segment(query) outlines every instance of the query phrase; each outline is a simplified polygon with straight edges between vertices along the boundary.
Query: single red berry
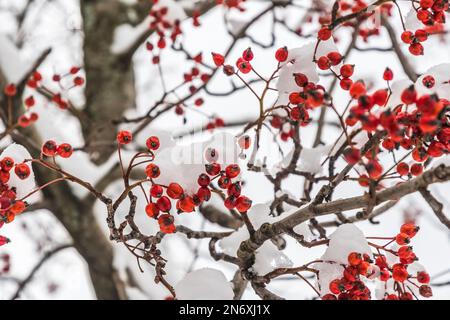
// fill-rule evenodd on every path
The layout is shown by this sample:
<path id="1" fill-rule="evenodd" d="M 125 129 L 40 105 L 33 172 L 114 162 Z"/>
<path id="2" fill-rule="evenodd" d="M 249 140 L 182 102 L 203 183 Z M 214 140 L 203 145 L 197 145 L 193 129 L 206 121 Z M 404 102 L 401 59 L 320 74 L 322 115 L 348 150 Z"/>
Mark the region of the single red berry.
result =
<path id="1" fill-rule="evenodd" d="M 238 165 L 236 164 L 231 164 L 233 165 L 228 165 L 225 169 L 225 173 L 227 177 L 232 178 L 230 179 L 237 177 L 240 173 L 240 169 Z"/>
<path id="2" fill-rule="evenodd" d="M 171 209 L 171 203 L 170 199 L 166 196 L 163 196 L 157 200 L 156 204 L 159 210 L 163 212 L 169 212 Z"/>
<path id="3" fill-rule="evenodd" d="M 195 204 L 193 198 L 189 196 L 184 196 L 178 200 L 177 203 L 177 209 L 183 212 L 189 213 L 194 211 L 195 209 Z"/>
<path id="4" fill-rule="evenodd" d="M 212 53 L 213 60 L 216 66 L 219 67 L 223 65 L 225 60 L 224 56 L 217 53 L 212 52 L 214 53 Z"/>
<path id="5" fill-rule="evenodd" d="M 158 198 L 160 198 L 161 197 L 163 193 L 163 189 L 162 186 L 155 184 L 153 184 L 150 189 L 150 193 L 151 197 Z"/>
<path id="6" fill-rule="evenodd" d="M 405 31 L 401 34 L 401 38 L 403 42 L 407 44 L 411 44 L 412 43 L 414 38 L 414 34 L 410 31 Z"/>
<path id="7" fill-rule="evenodd" d="M 13 97 L 14 96 L 17 94 L 17 87 L 13 84 L 9 84 L 5 86 L 4 90 L 4 94 L 9 97 Z"/>
<path id="8" fill-rule="evenodd" d="M 78 76 L 74 78 L 73 82 L 75 86 L 81 86 L 83 85 L 85 81 L 83 77 Z"/>
<path id="9" fill-rule="evenodd" d="M 360 265 L 362 261 L 362 257 L 360 253 L 355 252 L 351 252 L 348 257 L 348 261 L 351 266 L 356 266 Z"/>
<path id="10" fill-rule="evenodd" d="M 346 64 L 340 68 L 340 73 L 344 78 L 348 78 L 352 76 L 354 72 L 354 65 Z"/>
<path id="11" fill-rule="evenodd" d="M 398 173 L 400 176 L 404 176 L 408 174 L 409 172 L 409 166 L 405 162 L 401 162 L 397 165 L 396 169 Z"/>
<path id="12" fill-rule="evenodd" d="M 58 147 L 55 141 L 51 140 L 47 140 L 43 145 L 41 149 L 42 154 L 49 157 L 53 157 L 56 156 Z"/>
<path id="13" fill-rule="evenodd" d="M 237 203 L 237 198 L 233 196 L 230 196 L 226 198 L 224 202 L 225 207 L 230 210 L 235 208 Z"/>
<path id="14" fill-rule="evenodd" d="M 164 214 L 160 216 L 159 215 L 158 221 L 160 228 L 161 232 L 168 234 L 173 233 L 176 231 L 176 228 L 174 224 L 174 217 L 169 214 Z"/>
<path id="15" fill-rule="evenodd" d="M 276 51 L 275 56 L 276 60 L 281 63 L 286 61 L 288 57 L 288 51 L 287 47 L 284 47 L 280 48 Z"/>
<path id="16" fill-rule="evenodd" d="M 434 87 L 435 83 L 435 78 L 432 76 L 430 75 L 426 75 L 428 76 L 425 76 L 422 80 L 423 85 L 428 88 L 430 89 Z"/>
<path id="17" fill-rule="evenodd" d="M 25 163 L 20 163 L 15 166 L 15 173 L 19 178 L 23 180 L 29 177 L 29 176 L 31 172 L 30 167 Z"/>
<path id="18" fill-rule="evenodd" d="M 402 233 L 398 233 L 395 239 L 397 244 L 401 245 L 405 245 L 409 243 L 410 243 L 410 237 L 406 234 Z"/>
<path id="19" fill-rule="evenodd" d="M 147 166 L 145 170 L 147 177 L 151 178 L 155 178 L 159 177 L 160 173 L 160 170 L 158 166 L 152 163 L 148 165 Z"/>
<path id="20" fill-rule="evenodd" d="M 363 82 L 359 81 L 356 82 L 351 85 L 350 90 L 351 91 L 349 91 L 352 98 L 357 99 L 361 96 L 366 94 L 366 88 Z"/>
<path id="21" fill-rule="evenodd" d="M 243 74 L 248 74 L 252 69 L 252 64 L 251 66 L 250 62 L 243 60 L 245 59 L 239 58 L 237 62 L 236 61 L 236 65 L 240 72 L 245 73 Z"/>
<path id="22" fill-rule="evenodd" d="M 402 225 L 400 229 L 400 232 L 405 234 L 409 236 L 410 238 L 414 237 L 419 230 L 420 230 L 420 227 L 415 225 L 414 223 L 406 223 Z"/>
<path id="23" fill-rule="evenodd" d="M 209 186 L 210 182 L 210 178 L 207 174 L 203 173 L 199 175 L 198 179 L 198 183 L 201 187 L 205 187 Z"/>
<path id="24" fill-rule="evenodd" d="M 425 30 L 421 29 L 417 29 L 419 30 L 416 30 L 414 35 L 416 39 L 420 42 L 422 42 L 426 41 L 428 37 L 428 33 Z"/>
<path id="25" fill-rule="evenodd" d="M 353 165 L 357 163 L 360 159 L 361 155 L 359 150 L 355 148 L 346 148 L 348 149 L 344 150 L 344 157 L 345 159 L 348 163 Z"/>
<path id="26" fill-rule="evenodd" d="M 415 163 L 411 166 L 411 169 L 410 170 L 412 175 L 416 176 L 420 175 L 423 171 L 423 166 L 421 164 Z"/>
<path id="27" fill-rule="evenodd" d="M 331 65 L 335 66 L 341 63 L 342 59 L 343 59 L 342 55 L 338 52 L 336 51 L 332 51 L 327 54 L 327 58 L 329 59 Z"/>
<path id="28" fill-rule="evenodd" d="M 157 205 L 154 203 L 150 203 L 146 205 L 145 210 L 146 214 L 151 218 L 157 218 L 159 214 L 159 210 Z"/>
<path id="29" fill-rule="evenodd" d="M 159 138 L 155 136 L 150 136 L 146 141 L 146 145 L 149 150 L 156 150 L 160 147 L 160 143 Z"/>
<path id="30" fill-rule="evenodd" d="M 201 201 L 209 201 L 209 200 L 211 197 L 211 192 L 209 188 L 205 187 L 200 187 L 197 192 L 197 195 Z"/>
<path id="31" fill-rule="evenodd" d="M 122 130 L 121 132 L 120 130 L 117 136 L 117 140 L 119 144 L 125 145 L 131 142 L 132 140 L 132 133 L 129 131 Z"/>
<path id="32" fill-rule="evenodd" d="M 425 54 L 424 53 L 424 49 L 422 44 L 420 43 L 412 43 L 409 47 L 409 49 L 410 53 L 417 56 Z"/>
<path id="33" fill-rule="evenodd" d="M 321 28 L 318 33 L 318 39 L 322 41 L 325 41 L 331 38 L 332 34 L 332 32 L 329 27 L 324 26 L 324 27 Z"/>
<path id="34" fill-rule="evenodd" d="M 24 103 L 27 108 L 31 108 L 32 107 L 35 105 L 35 100 L 33 96 L 30 96 L 25 99 Z"/>
<path id="35" fill-rule="evenodd" d="M 68 158 L 72 155 L 73 151 L 73 149 L 71 145 L 67 143 L 63 143 L 57 147 L 57 153 L 60 157 L 64 158 Z"/>
<path id="36" fill-rule="evenodd" d="M 166 191 L 168 196 L 173 199 L 177 199 L 181 198 L 184 193 L 184 191 L 182 187 L 177 183 L 170 183 Z"/>
<path id="37" fill-rule="evenodd" d="M 400 264 L 396 264 L 393 266 L 392 275 L 393 279 L 396 281 L 400 282 L 404 282 L 409 276 L 409 275 L 404 265 Z"/>
<path id="38" fill-rule="evenodd" d="M 254 55 L 251 48 L 250 47 L 245 50 L 244 51 L 242 55 L 242 57 L 244 60 L 249 62 L 253 60 L 254 56 Z"/>
<path id="39" fill-rule="evenodd" d="M 241 213 L 246 213 L 250 208 L 252 204 L 252 200 L 245 196 L 240 196 L 237 200 L 236 205 L 236 209 Z"/>
<path id="40" fill-rule="evenodd" d="M 0 166 L 2 171 L 9 171 L 13 168 L 14 164 L 14 160 L 10 157 L 4 157 L 0 162 Z"/>
<path id="41" fill-rule="evenodd" d="M 387 67 L 384 72 L 383 74 L 383 78 L 385 81 L 389 81 L 393 80 L 394 75 L 392 70 L 391 69 Z"/>
<path id="42" fill-rule="evenodd" d="M 420 283 L 424 284 L 428 284 L 430 281 L 430 277 L 428 273 L 424 271 L 421 271 L 417 273 L 417 281 Z"/>
<path id="43" fill-rule="evenodd" d="M 228 189 L 228 188 L 231 184 L 231 180 L 228 176 L 224 175 L 218 179 L 218 186 L 222 189 Z"/>
<path id="44" fill-rule="evenodd" d="M 318 59 L 317 64 L 320 70 L 326 70 L 330 68 L 331 64 L 329 58 L 325 56 L 323 56 Z"/>
<path id="45" fill-rule="evenodd" d="M 215 176 L 220 173 L 221 169 L 221 168 L 220 164 L 216 163 L 209 163 L 211 164 L 206 164 L 205 167 L 206 172 L 211 176 Z"/>

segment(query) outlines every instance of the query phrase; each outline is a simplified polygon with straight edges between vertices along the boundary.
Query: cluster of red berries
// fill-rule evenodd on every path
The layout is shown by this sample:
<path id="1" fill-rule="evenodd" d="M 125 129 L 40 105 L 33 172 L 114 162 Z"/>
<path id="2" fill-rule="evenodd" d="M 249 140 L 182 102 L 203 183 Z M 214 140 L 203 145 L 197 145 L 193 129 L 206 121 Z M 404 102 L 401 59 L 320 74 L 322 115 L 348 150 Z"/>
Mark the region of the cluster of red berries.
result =
<path id="1" fill-rule="evenodd" d="M 21 163 L 15 164 L 13 159 L 9 157 L 5 157 L 0 160 L 0 228 L 6 223 L 12 222 L 16 216 L 24 211 L 26 207 L 26 203 L 22 200 L 18 200 L 15 188 L 11 188 L 8 184 L 10 177 L 10 172 L 14 169 L 14 174 L 20 179 L 26 179 L 30 176 L 31 172 L 29 165 L 25 163 Z M 0 242 L 6 243 L 7 239 L 3 237 Z"/>
<path id="2" fill-rule="evenodd" d="M 377 250 L 375 261 L 368 255 L 355 252 L 350 253 L 348 257 L 348 264 L 344 266 L 343 277 L 330 281 L 329 288 L 331 293 L 323 295 L 322 299 L 327 300 L 367 300 L 371 299 L 371 293 L 363 281 L 363 277 L 370 279 L 377 278 L 385 283 L 390 279 L 394 280 L 393 290 L 397 293 L 386 293 L 384 298 L 387 300 L 413 300 L 413 295 L 409 286 L 413 286 L 419 290 L 420 295 L 427 298 L 432 296 L 432 291 L 429 285 L 430 277 L 425 271 L 420 271 L 415 274 L 409 274 L 408 269 L 409 265 L 418 260 L 411 246 L 407 245 L 420 229 L 412 223 L 406 223 L 401 226 L 399 234 L 391 239 L 388 244 L 395 242 L 400 245 L 398 251 L 388 251 L 399 258 L 399 263 L 390 266 L 387 261 L 386 256 L 380 252 L 386 250 L 386 246 L 376 246 Z M 415 279 L 417 283 L 410 281 Z"/>
<path id="3" fill-rule="evenodd" d="M 42 155 L 44 155 L 48 157 L 52 157 L 59 156 L 63 158 L 69 158 L 73 153 L 73 149 L 71 145 L 67 143 L 63 143 L 58 145 L 54 140 L 47 140 L 42 146 L 41 151 Z"/>
<path id="4" fill-rule="evenodd" d="M 219 188 L 226 190 L 228 196 L 224 201 L 225 206 L 229 209 L 235 209 L 242 213 L 246 213 L 251 206 L 252 202 L 248 197 L 241 195 L 241 181 L 232 181 L 239 176 L 240 172 L 239 166 L 235 164 L 229 165 L 222 170 L 221 165 L 212 161 L 205 165 L 205 172 L 199 175 L 197 182 L 199 187 L 196 193 L 189 195 L 179 183 L 173 182 L 168 185 L 162 185 L 153 181 L 161 175 L 160 167 L 153 163 L 148 164 L 145 169 L 146 175 L 151 183 L 149 194 L 150 196 L 145 209 L 147 215 L 152 218 L 157 219 L 160 226 L 160 230 L 165 233 L 171 233 L 175 232 L 174 218 L 170 213 L 174 202 L 178 213 L 189 213 L 195 211 L 195 208 L 206 202 L 211 198 L 212 190 L 211 184 L 215 179 Z M 132 140 L 132 133 L 128 131 L 120 131 L 117 136 L 118 145 L 129 144 Z M 160 148 L 159 137 L 151 136 L 146 141 L 146 145 L 150 153 Z M 249 138 L 241 138 L 239 141 L 242 146 L 248 148 L 250 143 Z"/>
<path id="5" fill-rule="evenodd" d="M 423 55 L 424 51 L 424 48 L 422 44 L 424 42 L 428 39 L 429 32 L 428 27 L 443 24 L 446 22 L 445 13 L 449 7 L 449 0 L 420 0 L 419 4 L 420 6 L 417 10 L 417 19 L 424 25 L 424 29 L 418 29 L 413 32 L 409 30 L 406 30 L 402 33 L 401 38 L 404 43 L 409 44 L 409 50 L 411 54 L 416 55 Z"/>
<path id="6" fill-rule="evenodd" d="M 381 127 L 387 132 L 387 136 L 382 140 L 381 147 L 390 152 L 400 148 L 411 150 L 412 158 L 416 162 L 410 166 L 403 162 L 398 163 L 397 172 L 402 176 L 409 174 L 420 175 L 423 170 L 422 163 L 430 157 L 436 158 L 448 153 L 450 149 L 450 125 L 445 112 L 450 107 L 450 102 L 444 99 L 440 99 L 435 95 L 426 94 L 419 96 L 413 84 L 401 93 L 401 103 L 392 110 L 386 110 L 377 116 L 370 111 L 376 105 L 384 107 L 388 101 L 389 94 L 387 89 L 379 89 L 372 94 L 368 94 L 365 85 L 361 80 L 351 86 L 349 91 L 352 98 L 357 101 L 357 105 L 351 107 L 345 122 L 348 126 L 353 126 L 359 122 L 363 130 L 372 133 Z M 358 149 L 351 147 L 344 151 L 344 157 L 348 163 L 354 164 L 360 161 L 362 157 L 366 157 L 368 161 L 366 167 L 369 177 L 362 175 L 360 179 L 360 185 L 368 186 L 368 178 L 377 179 L 382 175 L 383 168 L 377 159 L 377 155 L 380 151 L 379 145 L 365 154 L 361 155 Z M 426 76 L 423 80 L 424 85 L 431 89 L 435 84 L 435 79 L 431 76 Z M 389 81 L 393 79 L 393 74 L 390 69 L 386 69 L 383 75 L 384 80 Z M 415 104 L 415 108 L 407 107 Z"/>
<path id="7" fill-rule="evenodd" d="M 17 125 L 21 127 L 27 127 L 37 121 L 39 117 L 37 113 L 33 112 L 28 112 L 30 113 L 25 113 L 19 116 L 17 121 Z M 17 89 L 16 85 L 12 84 L 8 84 L 4 89 L 4 93 L 6 97 L 12 98 L 17 95 Z M 35 97 L 31 96 L 24 100 L 24 104 L 26 107 L 27 111 L 32 107 L 34 106 L 35 102 L 34 98 Z M 40 77 L 39 73 L 35 72 L 32 77 L 39 75 Z"/>

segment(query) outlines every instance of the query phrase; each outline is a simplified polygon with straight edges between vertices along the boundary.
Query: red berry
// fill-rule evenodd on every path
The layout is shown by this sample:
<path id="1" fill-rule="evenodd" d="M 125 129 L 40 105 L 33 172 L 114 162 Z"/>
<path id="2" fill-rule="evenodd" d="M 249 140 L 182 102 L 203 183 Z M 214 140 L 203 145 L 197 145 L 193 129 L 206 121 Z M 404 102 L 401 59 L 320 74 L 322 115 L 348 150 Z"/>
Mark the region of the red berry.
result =
<path id="1" fill-rule="evenodd" d="M 132 133 L 128 131 L 122 130 L 121 132 L 120 130 L 117 136 L 117 140 L 119 144 L 125 145 L 131 142 L 132 140 Z"/>
<path id="2" fill-rule="evenodd" d="M 170 199 L 166 196 L 163 196 L 157 200 L 156 204 L 159 210 L 163 212 L 167 212 L 170 211 L 171 207 L 171 203 Z"/>
<path id="3" fill-rule="evenodd" d="M 220 164 L 216 163 L 209 163 L 211 164 L 206 164 L 205 167 L 206 172 L 211 176 L 215 176 L 220 173 L 221 169 L 221 168 Z"/>
<path id="4" fill-rule="evenodd" d="M 251 138 L 247 135 L 243 136 L 242 136 L 238 139 L 238 143 L 240 147 L 240 148 L 244 149 L 248 149 L 250 146 L 251 142 Z"/>
<path id="5" fill-rule="evenodd" d="M 15 173 L 19 178 L 23 180 L 29 177 L 29 176 L 31 172 L 30 167 L 25 163 L 20 163 L 15 166 Z"/>
<path id="6" fill-rule="evenodd" d="M 161 197 L 163 193 L 163 189 L 162 186 L 155 184 L 153 184 L 150 189 L 150 193 L 151 197 L 158 198 L 160 198 Z"/>
<path id="7" fill-rule="evenodd" d="M 244 60 L 250 62 L 252 59 L 253 61 L 254 55 L 251 48 L 250 47 L 248 48 L 243 52 L 242 57 Z"/>
<path id="8" fill-rule="evenodd" d="M 423 166 L 420 164 L 416 163 L 412 165 L 410 170 L 412 175 L 416 176 L 420 175 L 423 171 Z"/>
<path id="9" fill-rule="evenodd" d="M 0 162 L 0 166 L 2 171 L 9 171 L 13 168 L 14 164 L 14 160 L 13 159 L 9 157 L 4 157 Z"/>
<path id="10" fill-rule="evenodd" d="M 55 141 L 51 140 L 47 140 L 43 145 L 41 149 L 42 154 L 49 157 L 53 157 L 56 156 L 58 147 Z"/>
<path id="11" fill-rule="evenodd" d="M 225 168 L 225 172 L 226 176 L 232 179 L 233 178 L 237 177 L 240 173 L 240 169 L 238 165 L 237 164 L 234 164 L 230 165 Z"/>
<path id="12" fill-rule="evenodd" d="M 408 235 L 403 233 L 398 233 L 395 239 L 397 244 L 401 245 L 405 245 L 409 243 L 410 241 L 410 239 Z"/>
<path id="13" fill-rule="evenodd" d="M 421 271 L 417 273 L 417 281 L 420 283 L 424 284 L 428 284 L 430 281 L 430 277 L 428 273 L 424 271 Z"/>
<path id="14" fill-rule="evenodd" d="M 241 213 L 246 213 L 250 208 L 252 204 L 252 200 L 245 196 L 240 196 L 237 200 L 236 205 L 236 209 Z"/>
<path id="15" fill-rule="evenodd" d="M 239 70 L 240 71 L 245 74 L 247 74 L 252 70 L 252 66 L 251 66 L 250 62 L 243 60 L 245 59 L 239 58 L 237 62 L 236 61 L 236 65 Z"/>
<path id="16" fill-rule="evenodd" d="M 400 232 L 405 234 L 409 236 L 410 238 L 414 237 L 419 230 L 420 228 L 413 223 L 406 223 L 402 225 L 400 229 Z"/>
<path id="17" fill-rule="evenodd" d="M 401 162 L 397 165 L 396 169 L 398 173 L 400 176 L 404 176 L 408 174 L 409 172 L 409 166 L 405 162 Z"/>
<path id="18" fill-rule="evenodd" d="M 275 57 L 278 62 L 283 62 L 287 60 L 288 56 L 288 51 L 287 47 L 282 47 L 277 50 L 275 54 Z"/>
<path id="19" fill-rule="evenodd" d="M 424 49 L 422 44 L 420 43 L 412 43 L 409 47 L 409 49 L 410 53 L 417 56 L 425 54 L 424 53 Z"/>
<path id="20" fill-rule="evenodd" d="M 353 165 L 357 163 L 360 159 L 360 152 L 358 149 L 354 148 L 346 148 L 348 149 L 344 150 L 344 157 L 345 159 L 348 163 Z"/>
<path id="21" fill-rule="evenodd" d="M 423 85 L 428 88 L 430 89 L 434 87 L 435 83 L 435 80 L 433 76 L 429 75 L 428 75 L 426 76 L 422 79 L 422 81 Z"/>
<path id="22" fill-rule="evenodd" d="M 420 295 L 424 297 L 429 298 L 433 296 L 432 290 L 430 286 L 426 285 L 422 285 L 421 287 L 420 285 L 419 291 Z"/>
<path id="23" fill-rule="evenodd" d="M 326 70 L 330 68 L 331 64 L 329 58 L 325 56 L 323 56 L 318 59 L 317 64 L 320 70 Z"/>
<path id="24" fill-rule="evenodd" d="M 168 187 L 167 188 L 166 192 L 169 197 L 173 199 L 177 199 L 181 198 L 184 193 L 184 191 L 182 187 L 177 183 L 170 183 Z"/>
<path id="25" fill-rule="evenodd" d="M 354 72 L 354 65 L 346 64 L 340 68 L 340 73 L 344 78 L 348 78 L 352 76 Z"/>
<path id="26" fill-rule="evenodd" d="M 150 136 L 146 141 L 146 145 L 149 150 L 156 150 L 160 147 L 160 143 L 159 138 L 155 136 Z"/>
<path id="27" fill-rule="evenodd" d="M 159 177 L 160 173 L 160 170 L 158 166 L 152 163 L 148 165 L 147 166 L 145 170 L 147 177 L 151 178 L 155 178 Z"/>
<path id="28" fill-rule="evenodd" d="M 325 41 L 331 38 L 332 34 L 332 32 L 329 27 L 327 27 L 325 26 L 320 29 L 318 33 L 318 39 L 322 41 Z"/>
<path id="29" fill-rule="evenodd" d="M 145 210 L 146 214 L 151 218 L 157 218 L 158 214 L 159 216 L 159 211 L 158 206 L 154 203 L 150 203 L 146 205 Z"/>
<path id="30" fill-rule="evenodd" d="M 365 94 L 366 94 L 366 89 L 364 83 L 360 81 L 356 81 L 358 82 L 353 83 L 351 87 L 350 86 L 350 91 L 349 91 L 352 98 L 357 99 L 361 96 Z"/>
<path id="31" fill-rule="evenodd" d="M 351 252 L 348 257 L 348 261 L 351 266 L 357 266 L 362 263 L 362 258 L 361 254 L 360 254 L 356 252 Z"/>
<path id="32" fill-rule="evenodd" d="M 229 177 L 225 175 L 223 176 L 221 176 L 218 180 L 218 186 L 222 189 L 229 189 L 227 188 L 231 185 L 231 181 Z"/>
<path id="33" fill-rule="evenodd" d="M 72 155 L 73 151 L 73 149 L 71 145 L 67 143 L 63 143 L 57 147 L 57 153 L 60 157 L 64 158 L 68 158 Z"/>
<path id="34" fill-rule="evenodd" d="M 223 65 L 225 60 L 224 56 L 217 53 L 212 52 L 214 53 L 212 53 L 213 60 L 216 66 L 219 67 Z"/>
<path id="35" fill-rule="evenodd" d="M 176 229 L 176 228 L 174 224 L 174 217 L 169 214 L 164 214 L 160 216 L 159 215 L 158 221 L 160 228 L 161 232 L 166 233 L 174 233 Z"/>
<path id="36" fill-rule="evenodd" d="M 331 64 L 331 65 L 335 66 L 341 63 L 343 57 L 342 56 L 339 52 L 335 51 L 334 51 L 327 54 L 327 58 L 328 58 Z"/>
<path id="37" fill-rule="evenodd" d="M 237 203 L 237 198 L 233 196 L 229 196 L 231 197 L 226 198 L 224 202 L 225 207 L 230 210 L 235 208 Z"/>
<path id="38" fill-rule="evenodd" d="M 9 84 L 5 86 L 4 90 L 4 94 L 9 97 L 13 97 L 14 96 L 17 94 L 17 87 L 13 84 Z"/>
<path id="39" fill-rule="evenodd" d="M 399 282 L 403 282 L 407 279 L 409 275 L 404 265 L 400 264 L 396 264 L 393 266 L 392 275 L 394 280 Z"/>
<path id="40" fill-rule="evenodd" d="M 198 178 L 198 184 L 202 187 L 207 187 L 210 183 L 210 177 L 206 174 L 202 173 Z"/>
<path id="41" fill-rule="evenodd" d="M 392 70 L 390 68 L 386 68 L 383 74 L 383 78 L 385 81 L 389 81 L 393 80 L 394 75 Z"/>
<path id="42" fill-rule="evenodd" d="M 407 44 L 411 44 L 414 38 L 414 36 L 412 32 L 410 31 L 405 31 L 401 34 L 401 38 L 403 42 Z"/>

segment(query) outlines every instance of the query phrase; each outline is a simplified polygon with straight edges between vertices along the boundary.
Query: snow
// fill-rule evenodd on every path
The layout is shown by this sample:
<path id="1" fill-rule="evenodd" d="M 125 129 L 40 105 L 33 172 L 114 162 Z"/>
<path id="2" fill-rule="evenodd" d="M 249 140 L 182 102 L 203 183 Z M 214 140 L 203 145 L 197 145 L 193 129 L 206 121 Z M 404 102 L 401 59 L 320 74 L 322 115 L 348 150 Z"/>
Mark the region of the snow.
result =
<path id="1" fill-rule="evenodd" d="M 325 262 L 315 264 L 319 272 L 318 277 L 318 285 L 322 295 L 327 294 L 329 291 L 328 285 L 334 279 L 342 277 L 343 267 L 342 265 L 346 265 L 348 262 L 348 255 L 352 252 L 365 253 L 371 255 L 371 251 L 369 247 L 366 239 L 362 231 L 353 224 L 342 224 L 329 237 L 330 241 L 327 249 L 320 259 Z"/>
<path id="2" fill-rule="evenodd" d="M 362 231 L 357 227 L 353 224 L 343 224 L 336 229 L 330 236 L 330 240 L 328 248 L 324 254 L 320 259 L 327 261 L 331 261 L 343 264 L 348 264 L 348 255 L 352 252 L 357 252 L 362 254 L 367 253 L 365 254 L 371 255 L 371 251 L 368 244 L 366 239 Z"/>
<path id="3" fill-rule="evenodd" d="M 30 165 L 30 173 L 29 177 L 23 180 L 21 179 L 14 173 L 14 169 L 11 170 L 10 178 L 8 182 L 8 186 L 16 188 L 17 198 L 21 198 L 25 196 L 30 192 L 36 187 L 34 173 Z M 32 158 L 28 151 L 22 146 L 18 144 L 13 143 L 6 148 L 0 155 L 0 159 L 7 157 L 13 158 L 15 164 L 22 163 L 24 160 Z M 33 196 L 27 199 L 27 201 L 31 201 L 37 197 Z"/>
<path id="4" fill-rule="evenodd" d="M 119 55 L 125 53 L 137 42 L 139 38 L 149 30 L 149 24 L 152 18 L 148 17 L 142 21 L 142 22 L 135 26 L 128 24 L 123 24 L 116 27 L 114 31 L 113 40 L 112 44 L 110 49 L 113 54 Z"/>
<path id="5" fill-rule="evenodd" d="M 263 275 L 271 271 L 276 268 L 285 267 L 292 267 L 292 261 L 272 243 L 270 241 L 266 241 L 257 251 L 254 265 L 253 266 L 253 270 L 258 274 Z M 241 243 L 249 238 L 247 227 L 243 226 L 229 236 L 223 239 L 218 243 L 223 252 L 229 255 L 235 256 L 239 246 Z M 272 223 L 280 219 L 269 216 L 270 208 L 268 204 L 254 204 L 247 214 L 254 227 L 257 229 L 264 223 Z"/>
<path id="6" fill-rule="evenodd" d="M 204 268 L 192 272 L 187 275 L 174 287 L 178 300 L 232 300 L 234 296 L 231 283 L 227 281 L 226 277 L 221 271 L 210 268 Z"/>
<path id="7" fill-rule="evenodd" d="M 205 164 L 208 163 L 205 156 L 209 149 L 213 149 L 217 151 L 218 157 L 216 161 L 224 167 L 230 164 L 239 164 L 240 160 L 238 157 L 240 150 L 233 135 L 226 133 L 218 133 L 204 141 L 185 144 L 176 144 L 172 147 L 165 148 L 157 153 L 154 163 L 159 166 L 161 173 L 160 177 L 156 178 L 155 181 L 160 184 L 167 185 L 173 182 L 177 182 L 190 194 L 195 193 L 198 189 L 197 179 L 200 174 L 205 172 Z"/>
<path id="8" fill-rule="evenodd" d="M 8 83 L 13 83 L 17 84 L 21 82 L 30 71 L 31 67 L 21 56 L 20 50 L 18 49 L 9 37 L 4 34 L 0 34 L 0 69 L 1 73 L 5 76 Z"/>
<path id="9" fill-rule="evenodd" d="M 152 10 L 158 10 L 161 8 L 166 7 L 168 8 L 168 12 L 166 16 L 165 15 L 166 20 L 172 23 L 176 21 L 177 20 L 181 21 L 187 18 L 187 16 L 182 5 L 179 3 L 173 0 L 160 0 L 153 6 Z"/>

